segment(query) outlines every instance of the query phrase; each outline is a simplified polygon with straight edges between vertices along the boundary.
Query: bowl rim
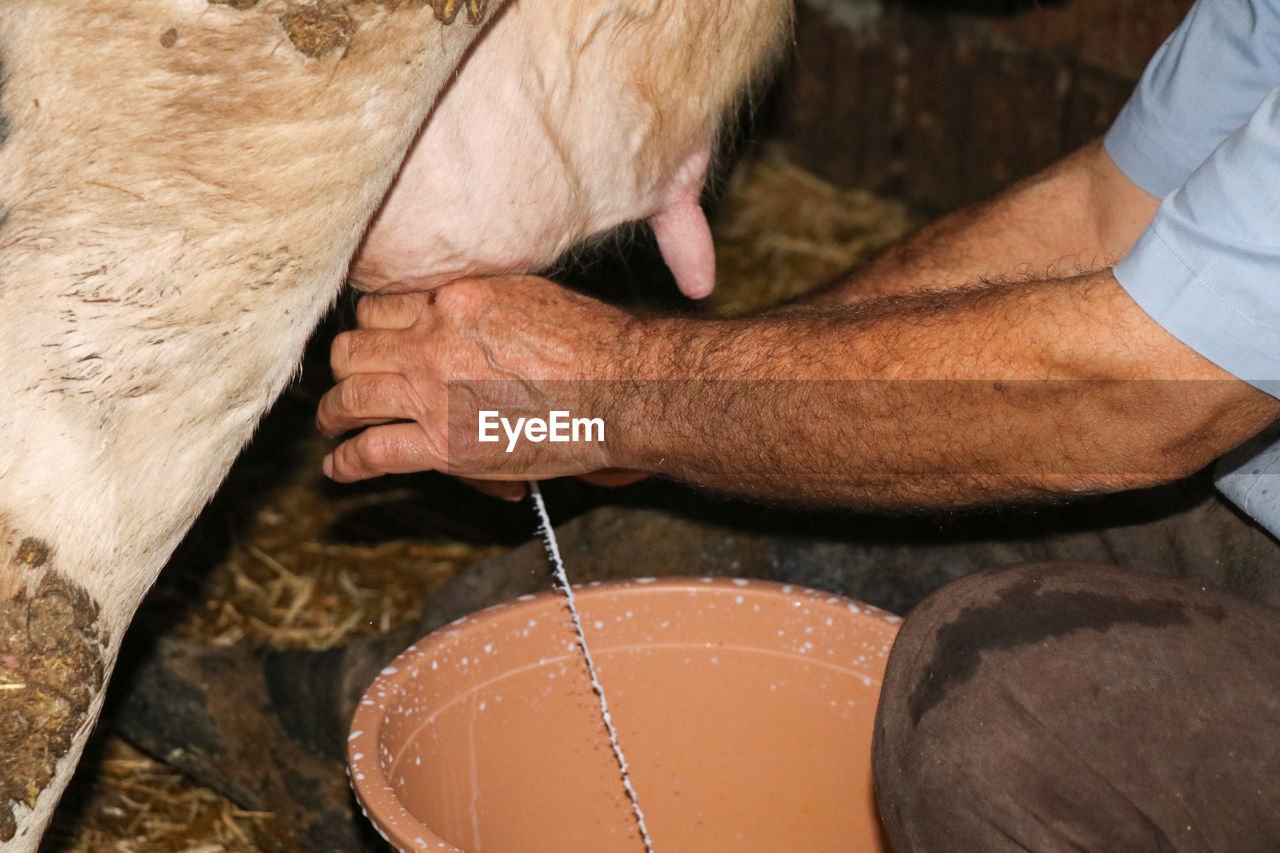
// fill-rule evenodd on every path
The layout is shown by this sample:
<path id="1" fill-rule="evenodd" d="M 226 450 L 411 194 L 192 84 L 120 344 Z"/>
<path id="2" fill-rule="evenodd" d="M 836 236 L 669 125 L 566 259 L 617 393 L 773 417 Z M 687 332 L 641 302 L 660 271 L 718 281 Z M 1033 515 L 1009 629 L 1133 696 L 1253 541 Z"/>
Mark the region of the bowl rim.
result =
<path id="1" fill-rule="evenodd" d="M 373 697 L 379 692 L 389 696 L 400 682 L 411 677 L 408 661 L 428 653 L 432 647 L 456 640 L 460 633 L 477 629 L 494 616 L 524 609 L 541 609 L 548 599 L 565 597 L 562 589 L 550 588 L 540 592 L 525 594 L 460 617 L 416 640 L 390 661 L 364 690 L 348 729 L 346 772 L 359 807 L 381 837 L 401 853 L 424 851 L 444 851 L 448 853 L 467 853 L 427 827 L 404 807 L 382 768 L 379 752 L 386 709 Z M 575 595 L 584 599 L 621 592 L 647 594 L 656 591 L 674 592 L 747 590 L 786 597 L 802 596 L 827 605 L 843 605 L 856 616 L 896 626 L 902 617 L 880 608 L 839 594 L 790 583 L 759 579 L 722 576 L 669 576 L 603 580 L 571 585 Z M 373 792 L 392 807 L 379 810 L 377 817 L 370 813 L 367 798 Z"/>

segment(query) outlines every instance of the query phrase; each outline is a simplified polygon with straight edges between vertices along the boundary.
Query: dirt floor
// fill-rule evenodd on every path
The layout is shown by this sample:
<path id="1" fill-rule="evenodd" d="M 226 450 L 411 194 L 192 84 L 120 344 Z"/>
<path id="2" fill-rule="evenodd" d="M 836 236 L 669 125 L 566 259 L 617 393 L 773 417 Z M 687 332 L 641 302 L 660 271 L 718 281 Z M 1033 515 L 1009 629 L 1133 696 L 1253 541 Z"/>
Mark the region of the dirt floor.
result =
<path id="1" fill-rule="evenodd" d="M 318 465 L 329 444 L 310 427 L 316 402 L 329 383 L 325 363 L 326 339 L 342 321 L 341 316 L 318 336 L 300 382 L 286 393 L 152 593 L 133 631 L 171 634 L 200 643 L 322 649 L 403 623 L 417 615 L 422 601 L 461 568 L 531 537 L 533 518 L 430 478 L 398 478 L 342 488 L 322 480 Z M 746 313 L 797 294 L 852 267 L 917 224 L 903 204 L 832 186 L 766 150 L 749 159 L 732 175 L 714 221 L 720 286 L 707 309 L 726 314 Z M 108 730 L 98 732 L 44 848 L 59 853 L 259 853 L 252 841 L 254 824 L 272 816 L 244 810 L 133 749 Z M 647 268 L 628 261 L 630 274 L 643 280 Z M 626 301 L 635 292 L 609 295 Z"/>

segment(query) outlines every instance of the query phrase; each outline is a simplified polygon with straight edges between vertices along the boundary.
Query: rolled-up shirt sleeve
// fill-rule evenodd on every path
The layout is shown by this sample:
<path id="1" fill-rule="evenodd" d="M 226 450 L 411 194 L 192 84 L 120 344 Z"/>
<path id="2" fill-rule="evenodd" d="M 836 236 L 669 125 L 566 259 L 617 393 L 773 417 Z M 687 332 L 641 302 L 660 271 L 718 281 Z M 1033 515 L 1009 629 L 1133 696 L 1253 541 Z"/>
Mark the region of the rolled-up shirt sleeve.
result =
<path id="1" fill-rule="evenodd" d="M 1167 331 L 1223 369 L 1275 396 L 1280 396 L 1280 91 L 1270 92 L 1248 121 L 1221 142 L 1187 180 L 1164 198 L 1151 224 L 1115 269 L 1115 276 L 1132 298 Z"/>
<path id="2" fill-rule="evenodd" d="M 1178 27 L 1153 56 L 1132 95 L 1105 137 L 1105 146 L 1112 159 L 1132 181 L 1159 199 L 1183 183 L 1222 141 L 1248 120 L 1268 93 L 1280 83 L 1280 0 L 1198 0 Z"/>
<path id="3" fill-rule="evenodd" d="M 1199 0 L 1178 29 L 1159 50 L 1103 143 L 1110 156 L 1131 180 L 1162 201 L 1151 224 L 1113 272 L 1126 291 L 1161 326 L 1216 365 L 1272 395 L 1280 397 L 1280 87 L 1280 0 Z M 1273 428 L 1221 460 L 1214 475 L 1217 488 L 1274 535 L 1280 537 L 1280 432 Z"/>

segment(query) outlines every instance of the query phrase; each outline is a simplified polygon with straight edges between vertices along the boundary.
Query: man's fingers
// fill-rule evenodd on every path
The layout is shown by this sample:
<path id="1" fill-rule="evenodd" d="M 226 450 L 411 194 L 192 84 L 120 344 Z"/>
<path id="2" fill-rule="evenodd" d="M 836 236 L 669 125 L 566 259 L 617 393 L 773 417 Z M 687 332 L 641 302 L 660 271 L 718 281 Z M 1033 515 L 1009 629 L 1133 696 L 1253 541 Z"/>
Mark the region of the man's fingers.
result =
<path id="1" fill-rule="evenodd" d="M 317 426 L 325 436 L 334 437 L 354 429 L 395 420 L 422 420 L 428 412 L 427 403 L 422 400 L 404 377 L 391 373 L 376 374 L 360 373 L 344 379 L 323 395 L 317 411 Z"/>
<path id="2" fill-rule="evenodd" d="M 331 346 L 330 363 L 335 381 L 341 381 L 358 373 L 404 373 L 410 368 L 419 367 L 430 358 L 425 351 L 423 338 L 400 330 L 380 329 L 358 329 L 341 333 L 335 337 Z"/>
<path id="3" fill-rule="evenodd" d="M 362 329 L 403 329 L 411 327 L 436 300 L 434 291 L 391 294 L 373 294 L 362 296 L 357 305 L 357 323 Z"/>
<path id="4" fill-rule="evenodd" d="M 447 461 L 434 452 L 423 428 L 415 423 L 397 423 L 368 428 L 341 444 L 325 458 L 323 465 L 325 474 L 338 482 L 353 482 L 386 474 L 405 473 L 444 469 Z"/>

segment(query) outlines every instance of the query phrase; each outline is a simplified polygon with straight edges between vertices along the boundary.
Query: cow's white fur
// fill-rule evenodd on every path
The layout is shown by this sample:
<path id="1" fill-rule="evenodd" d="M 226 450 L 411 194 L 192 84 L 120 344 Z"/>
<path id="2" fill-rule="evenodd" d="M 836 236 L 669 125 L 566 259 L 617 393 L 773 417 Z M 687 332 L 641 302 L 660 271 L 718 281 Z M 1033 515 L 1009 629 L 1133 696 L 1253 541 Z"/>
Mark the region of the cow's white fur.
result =
<path id="1" fill-rule="evenodd" d="M 304 342 L 341 284 L 347 263 L 424 115 L 476 30 L 436 24 L 429 11 L 360 9 L 359 28 L 346 56 L 310 60 L 292 48 L 278 24 L 285 2 L 266 2 L 247 12 L 185 0 L 137 0 L 92 4 L 76 0 L 41 0 L 0 6 L 0 50 L 7 74 L 1 106 L 12 128 L 0 152 L 0 203 L 9 216 L 0 234 L 0 506 L 8 529 L 52 544 L 54 567 L 77 580 L 100 605 L 109 636 L 108 669 L 139 600 L 298 363 Z M 99 694 L 77 742 L 21 827 L 12 849 L 32 849 L 71 772 L 101 701 Z M 171 27 L 179 32 L 175 47 L 162 47 L 160 36 Z"/>
<path id="2" fill-rule="evenodd" d="M 417 3 L 348 0 L 358 28 L 346 50 L 309 60 L 292 47 L 279 25 L 288 0 L 265 0 L 249 11 L 193 0 L 28 0 L 0 5 L 0 56 L 6 74 L 0 108 L 11 127 L 0 153 L 0 352 L 0 597 L 29 582 L 6 562 L 18 540 L 32 536 L 52 546 L 52 567 L 78 582 L 102 608 L 108 674 L 128 622 L 159 570 L 291 374 L 307 337 L 338 290 L 349 262 L 418 127 L 478 30 L 460 22 L 445 28 Z M 653 16 L 666 1 L 554 3 L 547 8 L 567 9 L 566 43 L 579 53 L 607 27 L 627 27 L 627 15 Z M 98 693 L 76 741 L 7 849 L 33 850 L 82 749 L 102 701 Z M 680 120 L 705 129 L 707 107 L 676 71 L 646 73 L 651 87 L 677 86 L 680 102 Z M 520 263 L 542 262 L 593 219 L 553 224 L 547 245 Z M 787 0 L 741 0 L 770 19 L 760 32 L 785 30 Z M 561 129 L 591 143 L 590 116 L 566 102 L 557 108 L 575 121 Z M 737 89 L 748 59 L 705 80 L 723 92 Z M 561 205 L 587 201 L 621 218 L 591 187 L 575 186 Z M 641 123 L 649 143 L 674 138 L 657 111 Z M 588 147 L 575 157 L 619 159 L 619 152 Z M 656 176 L 638 175 L 637 192 L 654 194 Z M 553 98 L 574 92 L 541 78 Z M 672 164 L 688 152 L 674 149 L 661 155 Z M 173 29 L 178 41 L 165 47 L 161 36 Z M 464 156 L 468 138 L 450 140 Z M 569 60 L 570 83 L 583 69 Z M 705 44 L 708 32 L 682 36 Z"/>

